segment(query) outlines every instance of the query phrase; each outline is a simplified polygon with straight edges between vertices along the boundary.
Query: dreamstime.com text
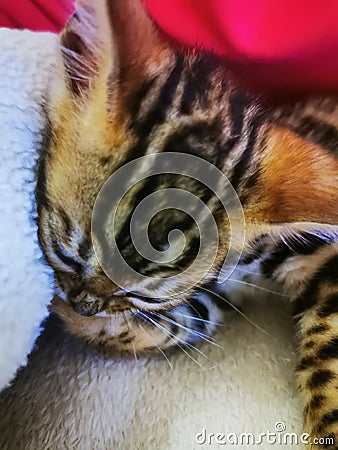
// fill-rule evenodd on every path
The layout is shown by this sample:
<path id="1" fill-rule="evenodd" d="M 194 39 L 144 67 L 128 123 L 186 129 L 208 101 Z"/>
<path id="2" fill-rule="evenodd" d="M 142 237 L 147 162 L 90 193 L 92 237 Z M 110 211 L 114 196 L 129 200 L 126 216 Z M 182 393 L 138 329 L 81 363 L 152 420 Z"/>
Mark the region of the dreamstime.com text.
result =
<path id="1" fill-rule="evenodd" d="M 203 428 L 202 431 L 196 434 L 195 439 L 196 443 L 201 446 L 227 445 L 230 446 L 239 445 L 262 446 L 265 444 L 295 446 L 310 444 L 314 445 L 329 446 L 334 445 L 335 438 L 330 436 L 324 437 L 311 437 L 309 434 L 305 433 L 299 435 L 291 432 L 287 432 L 285 422 L 276 422 L 273 430 L 268 430 L 265 432 L 254 434 L 256 433 L 222 433 L 218 432 L 214 433 Z"/>

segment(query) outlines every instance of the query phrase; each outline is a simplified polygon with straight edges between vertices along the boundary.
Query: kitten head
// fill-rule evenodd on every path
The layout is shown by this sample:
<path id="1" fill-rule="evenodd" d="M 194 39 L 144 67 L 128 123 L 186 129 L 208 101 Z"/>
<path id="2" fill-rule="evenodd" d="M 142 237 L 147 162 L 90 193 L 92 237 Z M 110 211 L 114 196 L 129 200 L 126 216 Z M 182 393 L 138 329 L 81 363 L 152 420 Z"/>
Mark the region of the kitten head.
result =
<path id="1" fill-rule="evenodd" d="M 191 266 L 200 246 L 198 227 L 187 214 L 170 206 L 152 218 L 147 229 L 150 242 L 157 251 L 165 251 L 170 243 L 174 252 L 184 233 L 185 244 L 182 253 L 168 262 L 151 262 L 139 254 L 129 236 L 133 210 L 152 192 L 168 188 L 191 191 L 204 202 L 213 202 L 213 213 L 216 224 L 223 216 L 205 185 L 183 174 L 176 177 L 170 174 L 153 175 L 146 180 L 137 180 L 137 167 L 128 172 L 128 176 L 136 182 L 123 198 L 116 212 L 114 224 L 104 219 L 105 227 L 115 236 L 121 256 L 135 272 L 142 275 L 142 281 L 132 280 L 129 285 L 120 285 L 103 265 L 110 250 L 103 251 L 97 231 L 93 225 L 93 211 L 101 190 L 111 175 L 128 163 L 140 157 L 166 152 L 182 152 L 201 157 L 216 165 L 221 143 L 230 126 L 225 120 L 224 84 L 221 66 L 213 56 L 202 58 L 193 54 L 182 56 L 161 39 L 156 28 L 145 12 L 139 0 L 90 1 L 80 0 L 75 13 L 60 36 L 61 49 L 50 90 L 48 113 L 50 125 L 44 150 L 40 161 L 37 195 L 39 211 L 39 238 L 48 262 L 53 267 L 59 295 L 81 315 L 90 316 L 140 310 L 144 311 L 173 308 L 187 300 L 195 289 L 194 280 L 201 281 L 201 272 L 205 281 L 212 279 L 226 254 L 227 226 L 218 231 L 217 249 L 211 262 L 209 253 L 202 254 L 202 263 L 208 265 L 208 270 L 193 269 L 187 279 L 189 288 L 183 288 L 178 296 L 177 275 Z M 173 236 L 172 243 L 168 237 L 172 229 L 180 229 L 180 234 Z"/>

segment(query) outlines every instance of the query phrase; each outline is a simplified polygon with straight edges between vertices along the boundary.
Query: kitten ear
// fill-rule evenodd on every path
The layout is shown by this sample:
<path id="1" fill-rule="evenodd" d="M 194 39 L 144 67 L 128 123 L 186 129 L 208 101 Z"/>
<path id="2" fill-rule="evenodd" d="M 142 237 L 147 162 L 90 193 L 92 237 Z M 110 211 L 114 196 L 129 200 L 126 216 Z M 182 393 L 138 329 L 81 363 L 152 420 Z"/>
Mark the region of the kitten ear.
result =
<path id="1" fill-rule="evenodd" d="M 111 53 L 114 51 L 112 35 L 112 31 L 110 28 L 108 12 L 105 2 L 100 0 L 89 1 L 83 0 L 76 3 L 76 11 L 68 22 L 60 37 L 60 42 L 64 65 L 66 72 L 67 84 L 73 94 L 77 95 L 81 95 L 90 89 L 95 79 L 100 76 L 106 77 L 108 71 L 117 69 L 112 66 L 112 61 L 115 59 Z"/>
<path id="2" fill-rule="evenodd" d="M 70 19 L 60 38 L 68 85 L 74 96 L 82 95 L 92 88 L 97 79 L 104 81 L 120 79 L 124 82 L 135 82 L 145 77 L 157 69 L 161 60 L 167 53 L 167 46 L 159 38 L 156 27 L 148 16 L 140 0 L 78 0 L 75 13 Z"/>

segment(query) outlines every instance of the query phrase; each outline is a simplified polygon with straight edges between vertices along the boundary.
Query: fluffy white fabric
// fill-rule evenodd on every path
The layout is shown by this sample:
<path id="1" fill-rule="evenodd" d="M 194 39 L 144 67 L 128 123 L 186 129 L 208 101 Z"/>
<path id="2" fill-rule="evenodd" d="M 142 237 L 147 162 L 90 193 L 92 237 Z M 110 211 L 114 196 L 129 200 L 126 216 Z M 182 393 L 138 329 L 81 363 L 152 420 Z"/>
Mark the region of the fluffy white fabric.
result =
<path id="1" fill-rule="evenodd" d="M 188 354 L 179 351 L 167 360 L 161 355 L 139 360 L 106 360 L 99 354 L 65 332 L 57 319 L 51 318 L 39 340 L 27 366 L 21 371 L 11 387 L 3 392 L 0 398 L 0 449 L 5 450 L 57 450 L 61 449 L 94 450 L 179 450 L 224 448 L 216 443 L 200 445 L 195 441 L 195 435 L 205 429 L 210 433 L 259 433 L 274 429 L 275 422 L 283 421 L 288 432 L 300 432 L 301 413 L 296 392 L 293 326 L 280 297 L 262 296 L 255 290 L 244 309 L 247 315 L 270 334 L 265 334 L 238 315 L 232 316 L 215 338 L 221 348 L 206 343 Z M 1 248 L 0 357 L 6 359 L 6 371 L 1 367 L 2 386 L 22 363 L 39 329 L 39 322 L 46 313 L 46 304 L 50 296 L 48 277 L 39 261 L 40 254 L 36 244 L 36 228 L 31 220 L 33 183 L 32 172 L 38 140 L 36 135 L 43 125 L 39 103 L 46 85 L 46 78 L 54 50 L 55 39 L 47 35 L 0 31 L 0 84 L 1 150 L 7 162 L 1 166 L 1 207 Z M 292 448 L 265 442 L 258 448 Z M 253 447 L 245 445 L 227 447 L 242 449 Z M 28 155 L 24 163 L 23 153 Z"/>
<path id="2" fill-rule="evenodd" d="M 47 305 L 51 298 L 50 282 L 48 270 L 41 262 L 41 253 L 37 241 L 37 228 L 34 219 L 36 215 L 34 199 L 35 181 L 34 170 L 38 156 L 37 151 L 41 138 L 41 130 L 44 124 L 40 106 L 46 85 L 45 81 L 53 59 L 52 52 L 55 36 L 46 34 L 38 36 L 28 32 L 11 31 L 3 29 L 0 33 L 0 156 L 1 160 L 0 171 L 0 390 L 9 383 L 19 367 L 25 364 L 27 355 L 31 350 L 35 340 L 40 332 L 40 323 L 47 314 Z"/>

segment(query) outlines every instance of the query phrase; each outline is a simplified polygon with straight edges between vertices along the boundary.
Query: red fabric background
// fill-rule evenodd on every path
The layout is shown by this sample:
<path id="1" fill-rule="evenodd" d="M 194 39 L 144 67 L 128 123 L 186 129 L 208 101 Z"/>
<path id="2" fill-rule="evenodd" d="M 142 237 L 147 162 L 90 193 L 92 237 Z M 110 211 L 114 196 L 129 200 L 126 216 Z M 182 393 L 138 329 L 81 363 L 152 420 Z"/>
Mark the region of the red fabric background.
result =
<path id="1" fill-rule="evenodd" d="M 67 19 L 73 10 L 73 0 L 0 0 L 0 27 L 19 28 L 26 28 L 35 31 L 44 31 L 59 32 L 64 25 Z"/>
<path id="2" fill-rule="evenodd" d="M 255 87 L 281 92 L 300 92 L 305 90 L 338 91 L 338 0 L 147 0 L 143 0 L 153 18 L 168 36 L 185 45 L 191 46 L 198 45 L 225 55 L 232 61 L 234 69 L 248 82 Z M 64 25 L 68 16 L 73 12 L 73 0 L 0 0 L 0 26 L 58 32 Z"/>
<path id="3" fill-rule="evenodd" d="M 154 19 L 167 34 L 176 40 L 190 46 L 199 45 L 228 56 L 233 62 L 233 68 L 250 84 L 259 88 L 281 91 L 332 90 L 338 91 L 338 0 L 143 0 Z"/>

